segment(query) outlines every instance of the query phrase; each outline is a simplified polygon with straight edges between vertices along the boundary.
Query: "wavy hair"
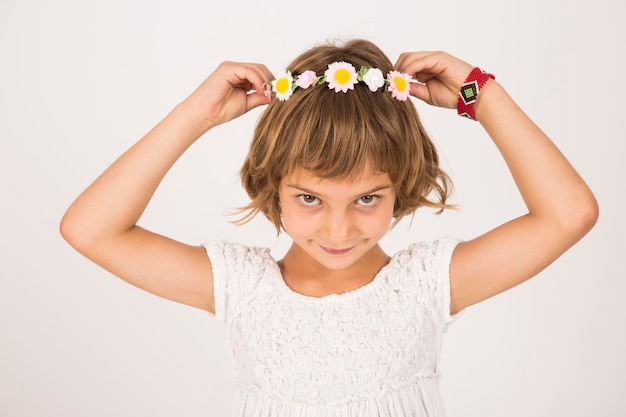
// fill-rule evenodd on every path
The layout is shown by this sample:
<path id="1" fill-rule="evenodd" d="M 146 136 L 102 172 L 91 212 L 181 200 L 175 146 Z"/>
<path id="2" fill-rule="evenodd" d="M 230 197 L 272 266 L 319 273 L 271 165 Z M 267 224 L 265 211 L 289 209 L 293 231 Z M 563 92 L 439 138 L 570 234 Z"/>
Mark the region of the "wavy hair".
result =
<path id="1" fill-rule="evenodd" d="M 352 91 L 336 93 L 322 85 L 306 89 L 298 89 L 284 102 L 274 99 L 262 113 L 256 125 L 247 156 L 240 171 L 241 181 L 252 202 L 239 210 L 246 215 L 236 223 L 245 223 L 260 212 L 274 224 L 278 233 L 283 229 L 278 192 L 281 179 L 299 167 L 309 170 L 319 177 L 340 179 L 357 177 L 369 162 L 376 169 L 389 175 L 396 192 L 392 228 L 404 216 L 413 214 L 417 208 L 424 206 L 435 208 L 440 212 L 453 206 L 446 203 L 452 189 L 452 184 L 448 176 L 439 166 L 439 159 L 436 148 L 424 129 L 416 109 L 410 100 L 403 102 L 394 99 L 385 88 L 372 93 L 364 83 L 358 83 Z M 329 43 L 313 47 L 300 55 L 287 68 L 294 74 L 299 74 L 308 69 L 322 75 L 330 63 L 337 61 L 348 61 L 358 70 L 361 66 L 379 68 L 385 74 L 393 69 L 389 58 L 372 42 L 361 39 L 354 39 L 341 44 Z"/>

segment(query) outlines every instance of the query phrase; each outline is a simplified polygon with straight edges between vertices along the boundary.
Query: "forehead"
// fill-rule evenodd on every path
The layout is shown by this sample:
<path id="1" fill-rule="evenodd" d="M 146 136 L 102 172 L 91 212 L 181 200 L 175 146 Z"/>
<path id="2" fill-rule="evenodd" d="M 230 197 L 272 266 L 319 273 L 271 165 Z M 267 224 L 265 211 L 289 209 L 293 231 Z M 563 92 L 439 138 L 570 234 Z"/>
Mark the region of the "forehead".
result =
<path id="1" fill-rule="evenodd" d="M 383 187 L 392 187 L 392 182 L 388 173 L 375 170 L 368 163 L 358 175 L 344 178 L 328 178 L 320 176 L 310 170 L 299 167 L 295 168 L 292 172 L 281 179 L 281 188 L 286 187 L 304 189 L 310 191 L 322 192 L 327 191 L 334 191 L 347 193 L 351 195 L 357 193 L 377 189 Z"/>

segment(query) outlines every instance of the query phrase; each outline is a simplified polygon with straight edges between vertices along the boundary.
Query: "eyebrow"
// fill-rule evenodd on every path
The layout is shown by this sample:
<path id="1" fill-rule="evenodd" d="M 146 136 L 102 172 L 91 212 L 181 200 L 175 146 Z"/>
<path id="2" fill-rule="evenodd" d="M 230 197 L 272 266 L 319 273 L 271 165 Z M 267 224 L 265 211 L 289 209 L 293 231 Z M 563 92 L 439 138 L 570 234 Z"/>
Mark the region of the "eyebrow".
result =
<path id="1" fill-rule="evenodd" d="M 380 185 L 362 193 L 355 194 L 356 197 L 363 196 L 367 196 L 382 190 L 390 189 L 393 186 L 389 185 Z M 321 197 L 323 195 L 314 191 L 301 186 L 296 184 L 286 184 L 287 187 L 302 191 L 308 194 Z"/>

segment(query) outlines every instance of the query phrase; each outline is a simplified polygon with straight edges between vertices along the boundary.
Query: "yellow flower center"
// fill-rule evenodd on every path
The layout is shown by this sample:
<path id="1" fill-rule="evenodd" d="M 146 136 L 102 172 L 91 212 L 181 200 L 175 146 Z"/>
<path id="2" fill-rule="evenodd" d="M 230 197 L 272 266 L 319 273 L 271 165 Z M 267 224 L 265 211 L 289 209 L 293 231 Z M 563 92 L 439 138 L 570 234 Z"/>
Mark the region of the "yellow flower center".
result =
<path id="1" fill-rule="evenodd" d="M 403 78 L 405 77 L 397 76 L 394 78 L 394 82 L 396 87 L 398 91 L 403 92 L 406 90 L 407 86 L 406 80 Z"/>
<path id="2" fill-rule="evenodd" d="M 281 78 L 276 81 L 275 86 L 276 91 L 280 94 L 283 94 L 287 92 L 289 87 L 289 83 L 287 79 L 288 78 Z"/>
<path id="3" fill-rule="evenodd" d="M 334 76 L 335 80 L 338 84 L 343 85 L 349 82 L 351 78 L 351 76 L 350 72 L 346 69 L 340 68 L 335 71 L 335 75 Z"/>

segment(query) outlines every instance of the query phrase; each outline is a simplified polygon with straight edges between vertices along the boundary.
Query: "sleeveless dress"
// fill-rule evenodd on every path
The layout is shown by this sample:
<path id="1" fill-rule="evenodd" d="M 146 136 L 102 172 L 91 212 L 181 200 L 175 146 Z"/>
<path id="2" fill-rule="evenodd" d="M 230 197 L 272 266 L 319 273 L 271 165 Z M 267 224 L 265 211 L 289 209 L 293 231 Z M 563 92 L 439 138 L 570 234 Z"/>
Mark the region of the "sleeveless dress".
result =
<path id="1" fill-rule="evenodd" d="M 318 298 L 306 296 L 293 291 L 283 281 L 279 267 L 267 248 L 256 248 L 223 241 L 209 242 L 204 245 L 213 267 L 216 312 L 215 317 L 225 323 L 235 367 L 235 401 L 233 417 L 437 417 L 446 416 L 439 389 L 439 363 L 442 335 L 453 318 L 450 314 L 449 266 L 452 253 L 458 241 L 447 237 L 431 243 L 417 243 L 395 254 L 370 283 L 347 293 L 330 295 Z"/>

